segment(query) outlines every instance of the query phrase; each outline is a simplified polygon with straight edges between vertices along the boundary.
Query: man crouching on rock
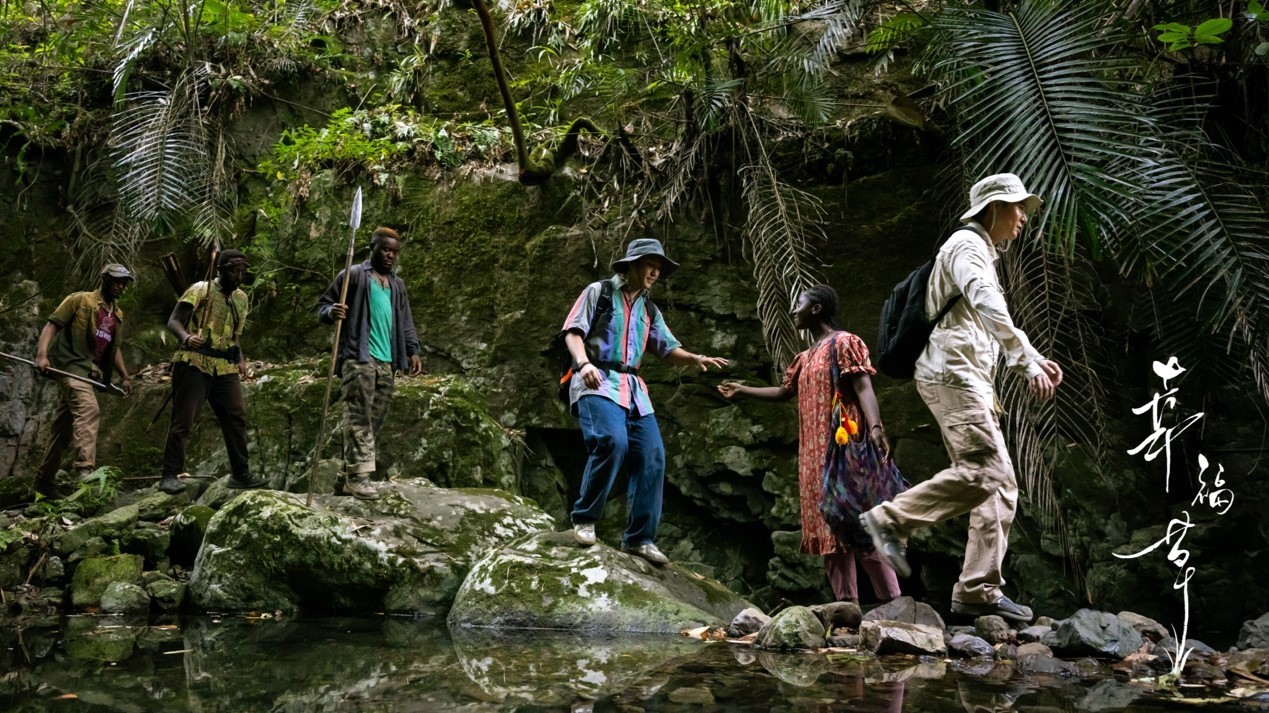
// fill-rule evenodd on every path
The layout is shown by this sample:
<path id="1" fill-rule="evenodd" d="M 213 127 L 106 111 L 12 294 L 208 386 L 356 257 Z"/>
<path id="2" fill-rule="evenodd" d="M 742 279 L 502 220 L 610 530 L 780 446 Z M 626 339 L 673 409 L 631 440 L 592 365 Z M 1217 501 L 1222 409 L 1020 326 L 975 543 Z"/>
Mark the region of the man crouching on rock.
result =
<path id="1" fill-rule="evenodd" d="M 614 277 L 590 284 L 577 299 L 562 328 L 574 368 L 569 387 L 570 408 L 579 420 L 589 453 L 579 497 L 571 513 L 575 540 L 586 547 L 595 543 L 595 522 L 600 518 L 610 490 L 620 472 L 628 474 L 628 522 L 620 549 L 656 564 L 666 564 L 670 560 L 653 544 L 661 513 L 666 454 L 644 381 L 636 373 L 643 355 L 649 347 L 659 357 L 677 366 L 696 366 L 702 371 L 727 365 L 726 359 L 692 354 L 681 348 L 648 295 L 659 276 L 670 274 L 679 266 L 666 256 L 658 239 L 636 239 L 631 242 L 624 257 L 613 263 Z"/>
<path id="2" fill-rule="evenodd" d="M 404 281 L 393 273 L 401 248 L 399 235 L 389 228 L 379 227 L 372 234 L 370 259 L 351 268 L 348 277 L 348 305 L 338 302 L 344 278 L 342 271 L 320 297 L 318 309 L 319 317 L 325 324 L 334 324 L 336 320 L 347 320 L 342 330 L 336 368 L 341 377 L 341 397 L 345 405 L 346 426 L 344 438 L 345 473 L 336 485 L 336 495 L 351 495 L 360 499 L 377 499 L 379 495 L 369 476 L 376 471 L 377 442 L 393 396 L 395 371 L 406 371 L 412 376 L 422 373 L 420 350 Z"/>
<path id="3" fill-rule="evenodd" d="M 247 363 L 241 349 L 240 340 L 248 312 L 248 297 L 239 287 L 247 273 L 248 262 L 245 254 L 237 250 L 224 250 L 217 261 L 218 278 L 195 283 L 183 294 L 168 320 L 167 327 L 178 338 L 180 346 L 172 358 L 172 409 L 162 463 L 161 491 L 173 494 L 181 492 L 186 488 L 178 477 L 184 470 L 188 436 L 204 403 L 210 403 L 225 440 L 231 472 L 227 487 L 235 489 L 252 489 L 264 487 L 267 481 L 252 477 L 249 466 L 245 406 L 240 380 L 248 375 Z"/>

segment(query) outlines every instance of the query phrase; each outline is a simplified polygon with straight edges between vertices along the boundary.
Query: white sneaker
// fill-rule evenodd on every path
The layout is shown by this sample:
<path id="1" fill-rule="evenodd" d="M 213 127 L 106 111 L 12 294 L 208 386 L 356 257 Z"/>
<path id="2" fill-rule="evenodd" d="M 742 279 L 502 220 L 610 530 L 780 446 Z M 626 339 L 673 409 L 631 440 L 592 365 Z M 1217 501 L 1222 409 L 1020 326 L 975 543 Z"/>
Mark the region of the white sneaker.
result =
<path id="1" fill-rule="evenodd" d="M 590 546 L 596 543 L 595 527 L 593 523 L 576 524 L 573 529 L 574 540 L 584 546 Z"/>
<path id="2" fill-rule="evenodd" d="M 622 552 L 642 558 L 655 565 L 664 565 L 669 563 L 669 558 L 657 548 L 655 544 L 651 543 L 633 547 L 623 544 L 621 548 Z"/>

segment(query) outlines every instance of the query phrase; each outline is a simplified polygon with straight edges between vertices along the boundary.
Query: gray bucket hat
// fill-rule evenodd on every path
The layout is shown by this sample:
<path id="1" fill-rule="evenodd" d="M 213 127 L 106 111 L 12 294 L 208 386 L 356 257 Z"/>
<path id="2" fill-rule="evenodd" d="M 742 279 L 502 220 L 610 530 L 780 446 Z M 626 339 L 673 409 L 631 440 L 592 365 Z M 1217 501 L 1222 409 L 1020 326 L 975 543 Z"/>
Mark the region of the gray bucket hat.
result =
<path id="1" fill-rule="evenodd" d="M 666 255 L 659 240 L 648 238 L 640 238 L 631 241 L 627 248 L 626 254 L 620 259 L 613 262 L 611 268 L 617 272 L 624 272 L 631 263 L 643 257 L 650 256 L 659 256 L 662 260 L 661 276 L 666 277 L 677 269 L 679 265 L 670 259 Z"/>
<path id="2" fill-rule="evenodd" d="M 103 277 L 121 278 L 135 281 L 135 277 L 124 265 L 112 263 L 104 266 L 99 274 Z"/>
<path id="3" fill-rule="evenodd" d="M 989 204 L 994 201 L 1001 201 L 1009 203 L 1024 202 L 1026 211 L 1033 212 L 1043 204 L 1043 200 L 1038 196 L 1028 191 L 1019 177 L 1011 173 L 1002 173 L 985 177 L 974 184 L 969 191 L 970 209 L 960 216 L 960 221 L 967 221 L 977 215 Z"/>

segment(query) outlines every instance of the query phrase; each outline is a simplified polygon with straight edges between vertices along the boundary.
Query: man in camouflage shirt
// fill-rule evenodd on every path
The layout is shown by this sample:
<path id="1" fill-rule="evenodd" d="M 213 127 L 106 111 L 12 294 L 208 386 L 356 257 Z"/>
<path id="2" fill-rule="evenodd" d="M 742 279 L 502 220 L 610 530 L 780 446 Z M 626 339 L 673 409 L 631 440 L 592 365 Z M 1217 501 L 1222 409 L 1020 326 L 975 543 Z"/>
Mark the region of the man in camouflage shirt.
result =
<path id="1" fill-rule="evenodd" d="M 188 288 L 172 312 L 166 325 L 181 343 L 172 360 L 172 410 L 162 462 L 160 490 L 177 494 L 185 489 L 179 477 L 185 469 L 185 454 L 189 433 L 204 403 L 209 403 L 219 422 L 226 445 L 231 471 L 228 487 L 236 489 L 262 488 L 267 481 L 252 477 L 248 462 L 245 406 L 240 379 L 247 375 L 247 363 L 241 349 L 240 340 L 248 312 L 247 294 L 239 288 L 247 271 L 247 257 L 238 250 L 224 250 L 217 262 L 219 276 L 211 282 L 198 282 Z"/>

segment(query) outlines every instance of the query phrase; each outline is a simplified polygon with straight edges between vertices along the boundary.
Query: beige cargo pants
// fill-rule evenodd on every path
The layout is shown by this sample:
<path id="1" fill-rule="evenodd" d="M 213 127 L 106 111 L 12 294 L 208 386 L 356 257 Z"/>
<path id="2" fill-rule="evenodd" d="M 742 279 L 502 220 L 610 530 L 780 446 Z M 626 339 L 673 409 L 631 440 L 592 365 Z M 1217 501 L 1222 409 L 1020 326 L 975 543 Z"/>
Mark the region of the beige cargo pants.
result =
<path id="1" fill-rule="evenodd" d="M 965 603 L 993 603 L 1001 597 L 1004 580 L 1001 570 L 1007 548 L 1009 531 L 1016 512 L 1018 490 L 1013 466 L 1009 457 L 993 404 L 984 396 L 971 391 L 932 383 L 917 382 L 918 391 L 938 422 L 947 451 L 952 461 L 951 466 L 871 511 L 881 526 L 890 528 L 904 542 L 913 530 L 969 513 L 970 518 L 966 552 L 960 579 L 953 590 L 952 600 Z"/>
<path id="2" fill-rule="evenodd" d="M 93 387 L 83 382 L 65 377 L 57 379 L 58 395 L 53 419 L 48 434 L 45 451 L 37 473 L 43 480 L 50 481 L 59 470 L 64 452 L 69 447 L 73 448 L 74 458 L 72 466 L 77 471 L 92 470 L 95 466 L 100 414 L 97 397 Z"/>

